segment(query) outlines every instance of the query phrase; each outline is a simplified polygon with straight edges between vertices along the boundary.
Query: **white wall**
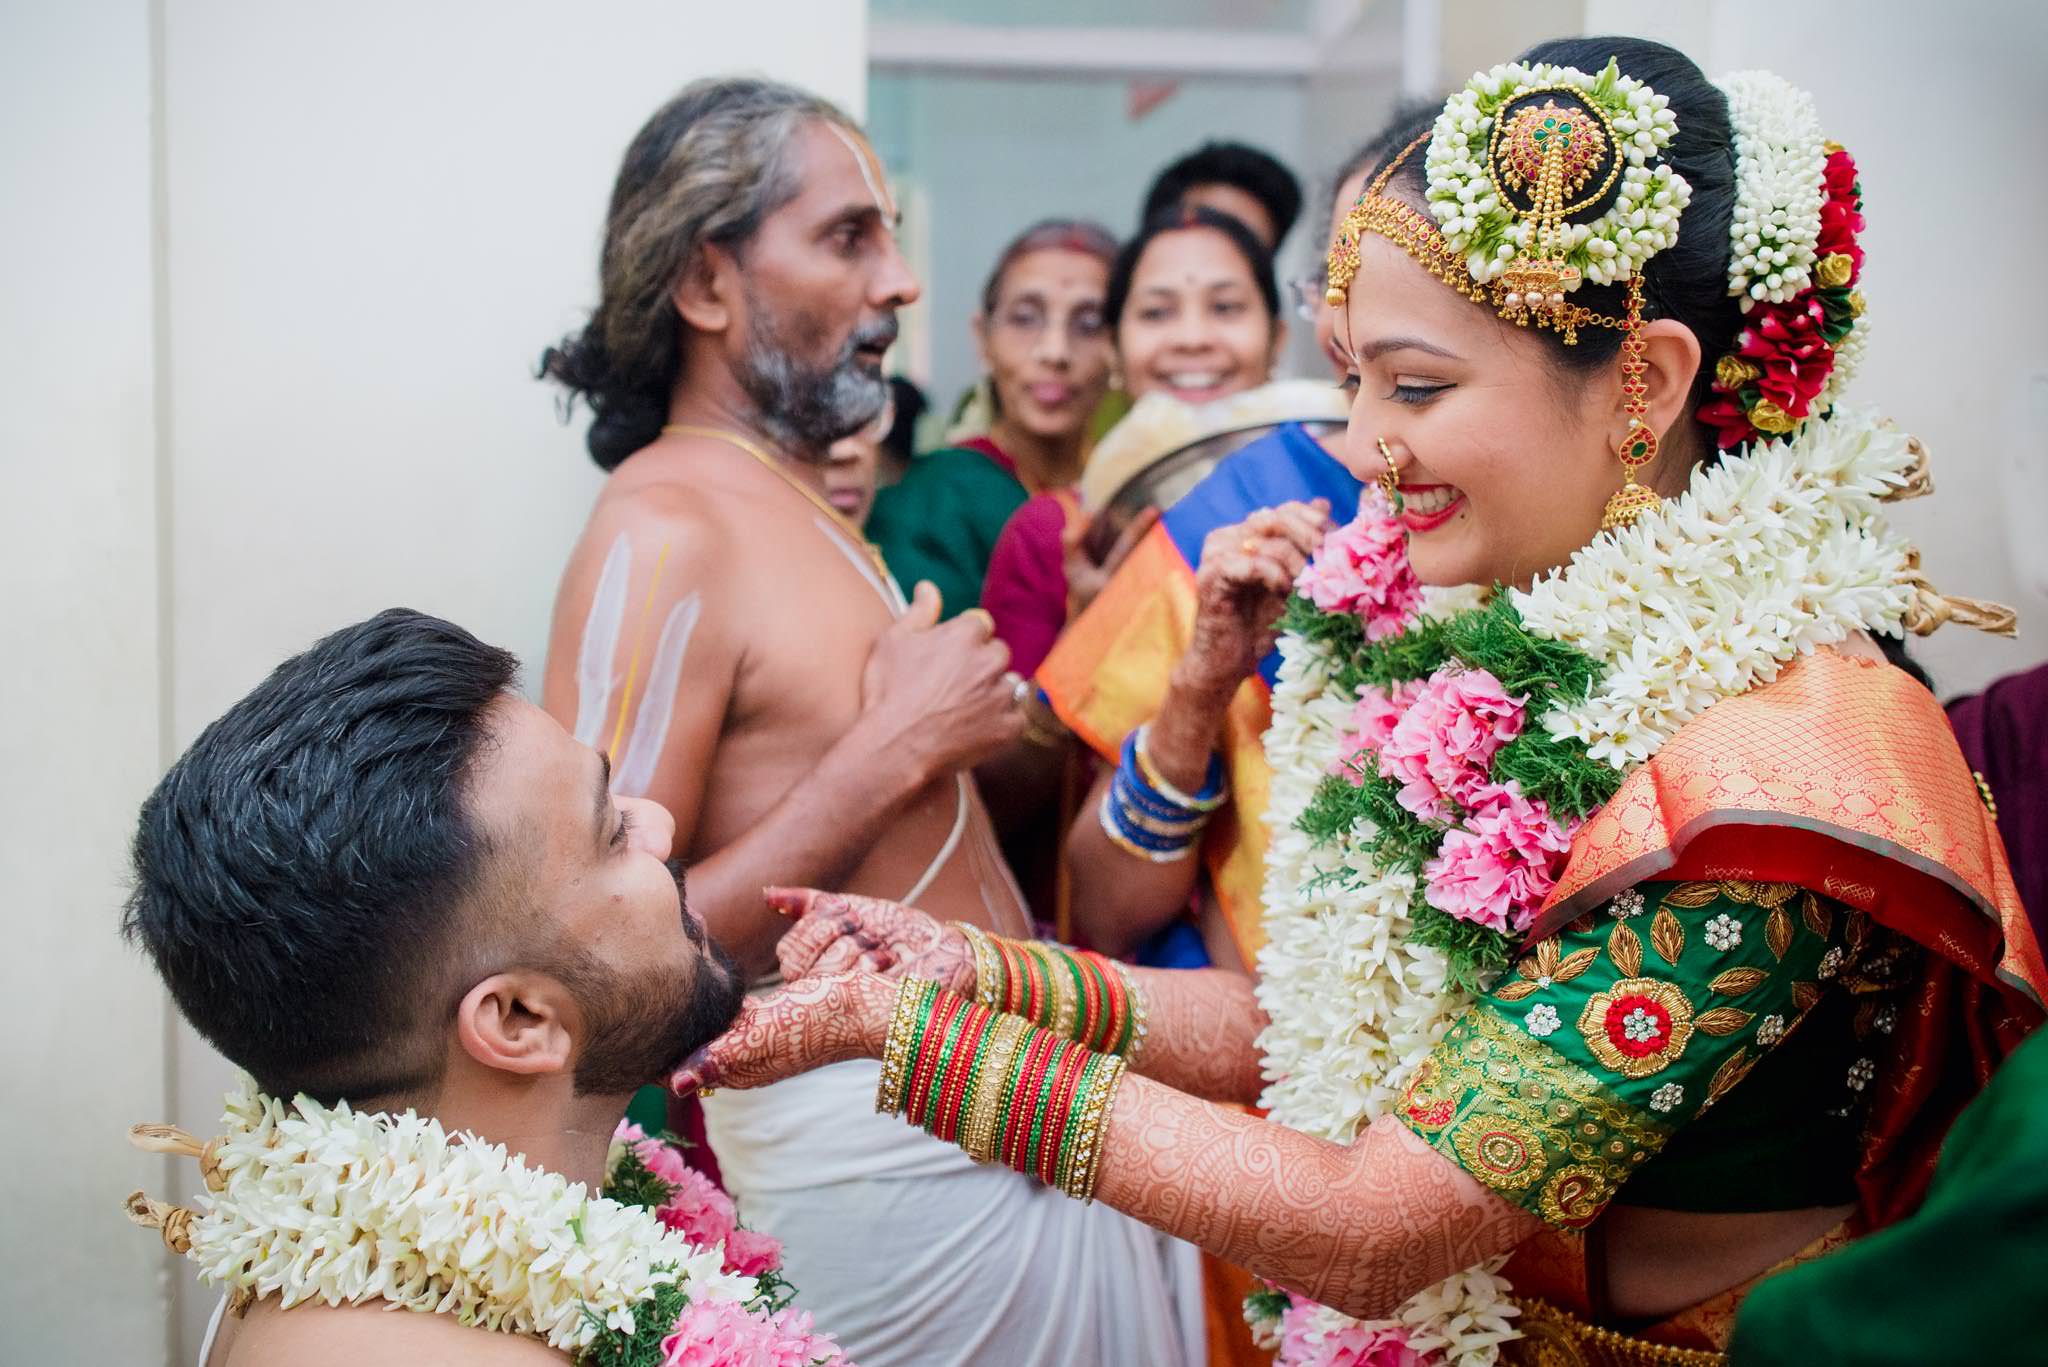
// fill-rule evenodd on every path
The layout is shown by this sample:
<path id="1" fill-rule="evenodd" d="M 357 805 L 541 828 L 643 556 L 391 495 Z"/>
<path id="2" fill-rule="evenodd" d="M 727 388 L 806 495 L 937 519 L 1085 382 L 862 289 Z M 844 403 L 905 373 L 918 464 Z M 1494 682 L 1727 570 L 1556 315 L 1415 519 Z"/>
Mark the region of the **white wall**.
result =
<path id="1" fill-rule="evenodd" d="M 163 1188 L 164 1164 L 126 1146 L 127 1123 L 159 1118 L 164 1098 L 164 1002 L 152 975 L 115 937 L 125 849 L 136 806 L 156 777 L 159 746 L 156 487 L 153 390 L 149 8 L 144 0 L 0 8 L 0 247 L 0 452 L 7 492 L 0 500 L 0 603 L 5 603 L 5 663 L 0 678 L 0 994 L 9 1012 L 0 1167 L 6 1175 L 6 1212 L 0 1226 L 0 1356 L 11 1362 L 158 1361 L 165 1350 L 164 1254 L 156 1237 L 128 1226 L 117 1205 L 131 1188 Z"/>
<path id="2" fill-rule="evenodd" d="M 2021 638 L 2010 643 L 1951 626 L 1915 646 L 1944 696 L 1973 690 L 1999 675 L 2048 660 L 2048 373 L 2048 278 L 2035 264 L 2048 208 L 2048 182 L 2040 174 L 2048 95 L 2036 69 L 2048 46 L 2048 9 L 2032 0 L 1978 0 L 1935 7 L 1916 0 L 1658 0 L 1588 0 L 1586 30 L 1639 33 L 1681 46 L 1712 76 L 1750 67 L 1768 68 L 1811 91 L 1830 134 L 1857 157 L 1865 192 L 1870 351 L 1849 397 L 1878 406 L 1925 440 L 1935 458 L 1936 496 L 1899 508 L 1898 521 L 1923 549 L 1928 577 L 1942 590 L 2007 602 L 2020 610 Z"/>
<path id="3" fill-rule="evenodd" d="M 573 6 L 457 0 L 316 7 L 237 0 L 101 0 L 0 8 L 0 439 L 9 487 L 0 504 L 0 595 L 9 654 L 0 675 L 0 902 L 14 1043 L 6 1071 L 8 1214 L 0 1226 L 0 1357 L 8 1361 L 190 1361 L 210 1298 L 116 1207 L 131 1187 L 184 1196 L 195 1175 L 128 1152 L 123 1131 L 135 1119 L 174 1119 L 202 1133 L 215 1114 L 227 1069 L 182 1027 L 166 1042 L 164 996 L 114 931 L 134 808 L 170 758 L 281 657 L 334 627 L 398 602 L 442 613 L 519 652 L 537 674 L 555 580 L 600 478 L 532 372 L 537 357 L 593 304 L 603 208 L 620 154 L 642 119 L 693 77 L 755 71 L 806 85 L 858 112 L 864 102 L 866 5 L 845 0 L 782 0 L 755 7 L 612 0 Z"/>

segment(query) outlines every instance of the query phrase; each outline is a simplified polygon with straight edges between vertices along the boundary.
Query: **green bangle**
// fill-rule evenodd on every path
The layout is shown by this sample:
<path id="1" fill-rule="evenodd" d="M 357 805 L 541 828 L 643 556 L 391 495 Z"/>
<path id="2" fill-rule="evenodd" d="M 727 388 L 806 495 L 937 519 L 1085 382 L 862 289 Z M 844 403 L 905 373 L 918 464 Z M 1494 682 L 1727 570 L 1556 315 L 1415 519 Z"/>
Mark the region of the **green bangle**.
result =
<path id="1" fill-rule="evenodd" d="M 1059 1072 L 1060 1050 L 1056 1044 L 1046 1066 L 1035 1097 L 1027 1147 L 1021 1170 L 1027 1174 L 1035 1173 L 1042 1145 L 1043 1123 Z"/>

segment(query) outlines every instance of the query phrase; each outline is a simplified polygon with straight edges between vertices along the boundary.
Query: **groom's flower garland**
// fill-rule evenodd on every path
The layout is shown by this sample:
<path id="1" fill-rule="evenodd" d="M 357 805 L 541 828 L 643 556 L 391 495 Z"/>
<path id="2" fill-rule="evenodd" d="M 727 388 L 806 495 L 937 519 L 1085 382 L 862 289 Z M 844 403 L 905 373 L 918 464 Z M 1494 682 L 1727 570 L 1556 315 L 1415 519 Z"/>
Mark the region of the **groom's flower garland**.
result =
<path id="1" fill-rule="evenodd" d="M 183 1231 L 202 1278 L 244 1297 L 277 1295 L 284 1308 L 310 1300 L 335 1306 L 379 1299 L 410 1310 L 454 1315 L 463 1324 L 539 1337 L 589 1367 L 846 1364 L 832 1339 L 812 1333 L 808 1314 L 786 1307 L 787 1287 L 773 1273 L 780 1249 L 722 1219 L 729 1211 L 680 1178 L 687 1168 L 665 1143 L 624 1130 L 611 1155 L 609 1185 L 627 1199 L 590 1196 L 585 1187 L 467 1134 L 448 1135 L 437 1121 L 267 1098 L 247 1081 L 227 1099 L 224 1137 L 208 1147 L 208 1193 Z M 708 1222 L 721 1242 L 699 1245 L 681 1230 Z M 749 1263 L 764 1276 L 740 1275 L 734 1264 Z"/>
<path id="2" fill-rule="evenodd" d="M 1471 998 L 1503 966 L 1564 868 L 1570 836 L 1662 742 L 1714 702 L 1772 680 L 1790 660 L 1864 630 L 1897 635 L 1910 600 L 1908 548 L 1880 516 L 1880 500 L 1908 483 L 1916 455 L 1907 438 L 1863 413 L 1841 409 L 1790 437 L 1696 470 L 1687 494 L 1586 545 L 1559 574 L 1460 611 L 1441 599 L 1412 611 L 1418 593 L 1398 538 L 1385 535 L 1386 505 L 1368 495 L 1357 523 L 1330 535 L 1288 612 L 1266 751 L 1274 775 L 1266 818 L 1273 832 L 1264 891 L 1268 942 L 1259 959 L 1268 1109 L 1286 1125 L 1342 1143 L 1394 1107 L 1410 1077 Z M 1281 1363 L 1493 1364 L 1514 1312 L 1496 1265 L 1465 1271 L 1412 1299 L 1391 1323 L 1368 1325 L 1278 1292 L 1254 1297 L 1247 1313 L 1282 1346 Z"/>

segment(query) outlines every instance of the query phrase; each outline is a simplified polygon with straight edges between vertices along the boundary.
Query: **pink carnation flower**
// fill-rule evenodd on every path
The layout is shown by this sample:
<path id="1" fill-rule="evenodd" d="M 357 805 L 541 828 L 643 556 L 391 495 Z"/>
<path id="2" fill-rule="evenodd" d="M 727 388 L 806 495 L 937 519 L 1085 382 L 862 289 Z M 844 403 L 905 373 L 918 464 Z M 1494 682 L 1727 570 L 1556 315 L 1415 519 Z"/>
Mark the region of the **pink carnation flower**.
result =
<path id="1" fill-rule="evenodd" d="M 1490 786 L 1474 795 L 1473 807 L 1464 824 L 1446 833 L 1436 857 L 1425 865 L 1425 901 L 1447 914 L 1503 932 L 1518 933 L 1528 928 L 1564 868 L 1574 830 L 1552 818 L 1543 802 L 1524 797 L 1514 782 Z"/>
<path id="2" fill-rule="evenodd" d="M 1509 697 L 1497 678 L 1484 669 L 1460 670 L 1446 667 L 1430 677 L 1416 692 L 1380 747 L 1380 774 L 1402 784 L 1398 797 L 1402 806 L 1424 820 L 1448 820 L 1452 801 L 1467 807 L 1474 805 L 1474 795 L 1488 784 L 1491 764 L 1496 751 L 1523 731 L 1525 697 Z"/>
<path id="3" fill-rule="evenodd" d="M 1348 721 L 1348 729 L 1340 736 L 1338 756 L 1328 771 L 1358 784 L 1365 774 L 1378 771 L 1377 758 L 1403 712 L 1412 702 L 1423 686 L 1422 680 L 1409 680 L 1395 685 L 1391 693 L 1371 685 L 1364 685 Z"/>
<path id="4" fill-rule="evenodd" d="M 663 1340 L 663 1367 L 809 1367 L 815 1363 L 829 1363 L 836 1367 L 851 1367 L 831 1337 L 814 1333 L 809 1313 L 790 1308 L 772 1315 L 753 1314 L 734 1302 L 697 1300 L 684 1308 L 669 1336 Z"/>
<path id="5" fill-rule="evenodd" d="M 1319 1306 L 1296 1296 L 1281 1321 L 1281 1343 L 1275 1360 L 1278 1367 L 1422 1367 L 1425 1359 L 1408 1345 L 1406 1335 L 1398 1325 L 1375 1325 L 1351 1321 L 1329 1331 L 1315 1327 L 1312 1316 Z"/>
<path id="6" fill-rule="evenodd" d="M 746 1276 L 759 1276 L 765 1273 L 779 1270 L 782 1264 L 782 1247 L 779 1240 L 768 1234 L 736 1227 L 725 1238 L 723 1268 L 725 1272 Z"/>
<path id="7" fill-rule="evenodd" d="M 643 1150 L 642 1157 L 651 1169 L 674 1188 L 669 1198 L 655 1213 L 664 1226 L 680 1233 L 693 1244 L 707 1248 L 729 1239 L 737 1228 L 737 1213 L 732 1199 L 703 1174 L 688 1166 L 674 1150 L 662 1145 L 673 1159 L 658 1169 Z"/>
<path id="8" fill-rule="evenodd" d="M 1355 520 L 1328 533 L 1315 556 L 1297 580 L 1296 588 L 1325 612 L 1348 612 L 1361 618 L 1368 641 L 1398 634 L 1408 625 L 1421 603 L 1422 587 L 1406 556 L 1404 535 L 1385 500 L 1369 490 L 1361 498 Z"/>

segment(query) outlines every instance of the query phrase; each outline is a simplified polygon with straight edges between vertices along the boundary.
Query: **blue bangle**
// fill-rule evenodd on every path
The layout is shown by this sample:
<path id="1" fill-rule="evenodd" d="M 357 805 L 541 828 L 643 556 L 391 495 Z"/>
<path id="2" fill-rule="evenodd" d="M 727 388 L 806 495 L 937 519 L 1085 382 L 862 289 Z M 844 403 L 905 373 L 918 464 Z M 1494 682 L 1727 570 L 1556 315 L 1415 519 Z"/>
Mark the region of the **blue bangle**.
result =
<path id="1" fill-rule="evenodd" d="M 1147 791 L 1129 768 L 1119 766 L 1112 777 L 1112 790 L 1126 810 L 1139 812 L 1156 821 L 1166 823 L 1206 822 L 1209 814 L 1177 806 Z"/>
<path id="2" fill-rule="evenodd" d="M 1227 801 L 1227 780 L 1221 756 L 1212 752 L 1202 789 L 1192 796 L 1185 794 L 1164 779 L 1150 762 L 1145 745 L 1150 726 L 1147 722 L 1126 737 L 1122 751 L 1120 768 L 1128 770 L 1132 786 L 1149 801 L 1186 812 L 1213 812 Z"/>
<path id="3" fill-rule="evenodd" d="M 1156 863 L 1174 862 L 1187 857 L 1195 847 L 1192 841 L 1167 849 L 1150 848 L 1125 835 L 1115 810 L 1114 799 L 1106 794 L 1103 801 L 1098 807 L 1098 818 L 1105 835 L 1116 845 L 1135 857 Z"/>

